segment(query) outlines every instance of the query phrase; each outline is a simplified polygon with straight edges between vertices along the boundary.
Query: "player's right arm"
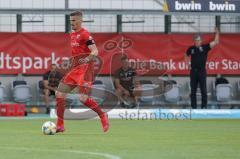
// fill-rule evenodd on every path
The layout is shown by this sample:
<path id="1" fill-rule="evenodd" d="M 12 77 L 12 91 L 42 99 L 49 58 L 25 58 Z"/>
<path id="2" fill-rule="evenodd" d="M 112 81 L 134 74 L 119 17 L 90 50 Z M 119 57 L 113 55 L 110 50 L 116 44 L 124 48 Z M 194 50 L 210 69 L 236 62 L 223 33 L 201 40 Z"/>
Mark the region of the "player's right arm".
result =
<path id="1" fill-rule="evenodd" d="M 188 49 L 184 56 L 184 60 L 186 64 L 190 64 L 190 56 L 191 52 L 190 54 L 191 49 L 189 47 Z"/>

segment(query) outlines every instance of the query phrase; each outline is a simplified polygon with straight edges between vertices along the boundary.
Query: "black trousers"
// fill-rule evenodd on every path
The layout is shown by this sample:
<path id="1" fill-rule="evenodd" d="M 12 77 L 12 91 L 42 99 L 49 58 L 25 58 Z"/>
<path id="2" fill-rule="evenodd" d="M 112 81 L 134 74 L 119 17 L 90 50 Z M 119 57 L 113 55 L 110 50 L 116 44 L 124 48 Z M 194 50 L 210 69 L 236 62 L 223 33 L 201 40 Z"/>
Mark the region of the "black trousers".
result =
<path id="1" fill-rule="evenodd" d="M 191 106 L 194 110 L 195 109 L 197 108 L 197 103 L 196 94 L 198 86 L 198 83 L 200 86 L 201 93 L 202 99 L 202 103 L 201 108 L 207 108 L 207 95 L 206 78 L 206 70 L 204 69 L 191 69 L 190 76 L 191 96 Z"/>

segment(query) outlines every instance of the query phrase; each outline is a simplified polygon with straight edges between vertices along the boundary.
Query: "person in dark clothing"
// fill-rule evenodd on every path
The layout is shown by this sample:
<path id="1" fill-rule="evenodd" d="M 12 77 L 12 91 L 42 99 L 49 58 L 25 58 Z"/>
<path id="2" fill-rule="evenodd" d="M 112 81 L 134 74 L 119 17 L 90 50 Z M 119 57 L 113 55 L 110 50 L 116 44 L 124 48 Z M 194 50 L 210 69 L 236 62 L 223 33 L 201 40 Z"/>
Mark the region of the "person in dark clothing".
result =
<path id="1" fill-rule="evenodd" d="M 215 82 L 215 86 L 217 86 L 219 84 L 228 84 L 229 82 L 227 79 L 220 74 L 218 74 L 216 79 Z"/>
<path id="2" fill-rule="evenodd" d="M 209 43 L 205 44 L 202 44 L 202 39 L 200 35 L 198 34 L 194 36 L 194 45 L 189 47 L 187 50 L 185 57 L 186 62 L 189 63 L 189 57 L 191 57 L 191 65 L 190 74 L 191 98 L 191 107 L 196 110 L 197 106 L 196 95 L 198 85 L 199 83 L 202 97 L 202 103 L 201 108 L 207 108 L 207 96 L 206 77 L 207 76 L 206 69 L 206 63 L 208 55 L 208 52 L 219 43 L 219 31 L 217 27 L 215 30 L 215 37 L 213 41 Z"/>
<path id="3" fill-rule="evenodd" d="M 137 81 L 136 77 L 137 75 L 135 69 L 131 68 L 129 65 L 128 59 L 127 56 L 123 56 L 121 59 L 121 64 L 122 64 L 121 68 L 117 70 L 114 76 L 115 76 L 114 83 L 116 90 L 115 92 L 118 97 L 122 103 L 121 103 L 123 107 L 127 107 L 126 106 L 123 101 L 127 101 L 129 97 L 135 98 L 134 99 L 134 103 L 133 107 L 136 106 L 138 99 L 141 93 L 140 92 L 140 85 L 139 81 Z"/>
<path id="4" fill-rule="evenodd" d="M 50 111 L 49 104 L 49 96 L 54 95 L 55 97 L 55 92 L 61 79 L 62 79 L 62 75 L 61 73 L 57 71 L 57 67 L 56 64 L 52 64 L 51 66 L 51 70 L 47 71 L 43 76 L 43 86 L 44 100 L 46 107 L 46 112 L 48 115 Z"/>

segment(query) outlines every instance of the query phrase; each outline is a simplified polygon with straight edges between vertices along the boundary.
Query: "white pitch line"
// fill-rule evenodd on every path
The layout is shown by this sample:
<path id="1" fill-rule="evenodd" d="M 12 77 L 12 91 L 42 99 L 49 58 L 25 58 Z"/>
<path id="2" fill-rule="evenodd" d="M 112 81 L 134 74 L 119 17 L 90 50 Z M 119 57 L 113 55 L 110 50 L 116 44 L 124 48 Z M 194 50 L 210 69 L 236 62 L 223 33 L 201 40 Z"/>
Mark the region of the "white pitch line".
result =
<path id="1" fill-rule="evenodd" d="M 32 151 L 38 151 L 53 152 L 57 151 L 58 152 L 74 153 L 79 154 L 85 154 L 97 156 L 101 156 L 106 158 L 109 159 L 121 159 L 121 157 L 114 155 L 105 153 L 95 152 L 84 151 L 74 150 L 64 150 L 60 149 L 60 150 L 55 149 L 49 150 L 51 149 L 36 149 L 24 147 L 18 148 L 20 147 L 0 147 L 0 149 L 11 150 L 17 150 Z"/>

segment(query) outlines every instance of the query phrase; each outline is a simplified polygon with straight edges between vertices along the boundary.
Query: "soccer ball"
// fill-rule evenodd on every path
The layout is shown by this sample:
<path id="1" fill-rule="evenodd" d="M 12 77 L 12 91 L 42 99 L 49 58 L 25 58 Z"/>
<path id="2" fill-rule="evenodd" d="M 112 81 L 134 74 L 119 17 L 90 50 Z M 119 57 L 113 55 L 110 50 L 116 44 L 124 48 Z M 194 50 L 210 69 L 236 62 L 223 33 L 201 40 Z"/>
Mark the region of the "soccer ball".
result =
<path id="1" fill-rule="evenodd" d="M 56 127 L 55 123 L 51 122 L 52 121 L 49 121 L 45 122 L 42 126 L 42 133 L 45 135 L 54 135 L 56 132 Z"/>

